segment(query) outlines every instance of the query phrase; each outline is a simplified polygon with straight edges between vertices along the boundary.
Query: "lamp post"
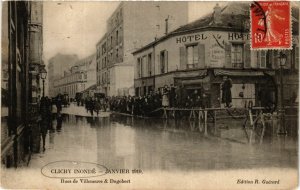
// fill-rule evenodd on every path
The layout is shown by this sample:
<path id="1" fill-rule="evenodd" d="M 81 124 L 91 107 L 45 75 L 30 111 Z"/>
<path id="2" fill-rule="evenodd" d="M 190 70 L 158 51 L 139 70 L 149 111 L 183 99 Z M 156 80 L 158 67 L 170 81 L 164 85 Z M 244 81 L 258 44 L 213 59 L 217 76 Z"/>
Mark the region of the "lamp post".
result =
<path id="1" fill-rule="evenodd" d="M 285 111 L 284 104 L 283 81 L 283 67 L 285 66 L 287 58 L 287 55 L 282 52 L 281 51 L 279 56 L 280 68 L 280 111 L 279 109 L 280 117 L 280 121 L 281 119 L 280 126 L 281 124 L 278 134 L 287 134 L 285 126 Z"/>
<path id="2" fill-rule="evenodd" d="M 47 72 L 45 68 L 44 67 L 40 70 L 40 74 L 43 81 L 43 98 L 45 94 L 45 80 L 47 76 Z"/>

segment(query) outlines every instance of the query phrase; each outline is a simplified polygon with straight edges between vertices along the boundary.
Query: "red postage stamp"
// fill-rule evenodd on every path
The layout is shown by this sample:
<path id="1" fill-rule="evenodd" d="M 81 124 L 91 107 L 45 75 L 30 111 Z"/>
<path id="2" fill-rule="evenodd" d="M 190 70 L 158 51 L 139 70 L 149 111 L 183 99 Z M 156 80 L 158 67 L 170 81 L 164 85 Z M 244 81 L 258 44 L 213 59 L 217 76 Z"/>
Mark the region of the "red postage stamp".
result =
<path id="1" fill-rule="evenodd" d="M 251 45 L 252 49 L 291 49 L 292 44 L 291 23 L 291 9 L 289 1 L 261 1 L 259 2 L 255 2 L 251 3 L 251 9 L 250 13 L 251 19 Z"/>

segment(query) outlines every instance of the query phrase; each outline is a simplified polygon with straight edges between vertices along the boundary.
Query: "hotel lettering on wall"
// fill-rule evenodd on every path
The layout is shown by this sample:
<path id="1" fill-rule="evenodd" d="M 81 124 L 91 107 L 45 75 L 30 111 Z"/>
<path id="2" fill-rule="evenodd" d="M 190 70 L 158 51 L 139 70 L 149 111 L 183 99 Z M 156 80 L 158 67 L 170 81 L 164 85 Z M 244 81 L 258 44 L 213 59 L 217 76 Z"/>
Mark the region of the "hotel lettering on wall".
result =
<path id="1" fill-rule="evenodd" d="M 176 43 L 183 43 L 196 42 L 202 40 L 206 40 L 207 38 L 207 37 L 204 33 L 201 33 L 197 34 L 189 35 L 178 37 L 176 39 Z"/>
<path id="2" fill-rule="evenodd" d="M 250 40 L 251 36 L 249 33 L 228 33 L 228 41 L 239 40 Z"/>
<path id="3" fill-rule="evenodd" d="M 203 40 L 206 40 L 212 37 L 214 37 L 213 36 L 205 34 L 206 33 L 198 33 L 196 34 L 188 35 L 177 37 L 176 38 L 176 43 L 186 43 L 195 42 Z M 228 32 L 227 36 L 228 36 L 227 40 L 229 41 L 240 40 L 250 40 L 250 36 L 251 37 L 249 33 L 244 33 L 232 32 Z M 225 34 L 224 33 L 220 33 L 220 34 L 214 34 L 214 36 L 222 36 Z"/>

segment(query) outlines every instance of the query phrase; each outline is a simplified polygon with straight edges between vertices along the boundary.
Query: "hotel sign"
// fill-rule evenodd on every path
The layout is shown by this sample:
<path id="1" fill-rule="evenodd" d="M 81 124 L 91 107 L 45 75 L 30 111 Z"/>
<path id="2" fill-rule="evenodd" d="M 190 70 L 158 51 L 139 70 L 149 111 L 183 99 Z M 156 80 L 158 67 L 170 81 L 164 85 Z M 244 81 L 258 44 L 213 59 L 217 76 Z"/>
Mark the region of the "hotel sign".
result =
<path id="1" fill-rule="evenodd" d="M 242 33 L 232 32 L 228 32 L 226 37 L 226 33 L 222 33 L 222 32 L 220 33 L 214 33 L 210 34 L 204 33 L 199 33 L 188 35 L 176 37 L 176 43 L 188 43 L 195 42 L 208 39 L 208 37 L 212 37 L 219 40 L 222 38 L 222 39 L 226 39 L 227 37 L 227 41 L 231 41 L 250 40 L 251 37 L 249 33 Z"/>
<path id="2" fill-rule="evenodd" d="M 206 35 L 202 33 L 203 34 L 199 33 L 201 34 L 195 34 L 189 35 L 178 37 L 176 39 L 176 43 L 183 43 L 190 42 L 194 42 L 207 39 L 207 36 Z"/>

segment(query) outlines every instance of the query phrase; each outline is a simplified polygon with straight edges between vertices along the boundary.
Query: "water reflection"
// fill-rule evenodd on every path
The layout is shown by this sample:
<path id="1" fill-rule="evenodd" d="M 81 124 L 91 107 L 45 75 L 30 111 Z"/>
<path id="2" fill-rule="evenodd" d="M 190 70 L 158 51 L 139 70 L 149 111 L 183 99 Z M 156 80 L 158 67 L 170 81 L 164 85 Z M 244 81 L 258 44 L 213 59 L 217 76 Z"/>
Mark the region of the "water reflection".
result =
<path id="1" fill-rule="evenodd" d="M 219 121 L 215 126 L 212 122 L 206 126 L 197 120 L 175 120 L 153 119 L 145 119 L 113 115 L 104 118 L 94 117 L 84 117 L 68 115 L 63 115 L 62 117 L 58 117 L 52 122 L 56 127 L 56 131 L 52 129 L 49 134 L 49 142 L 47 154 L 52 156 L 44 156 L 45 162 L 68 159 L 71 160 L 75 158 L 78 160 L 96 162 L 104 165 L 109 168 L 126 168 L 130 169 L 139 168 L 145 170 L 194 170 L 192 171 L 207 169 L 229 169 L 263 167 L 297 167 L 297 122 L 291 120 L 288 128 L 289 136 L 277 136 L 275 127 L 269 123 L 264 126 L 259 126 L 255 129 L 242 127 L 243 121 L 233 120 L 225 120 Z"/>

